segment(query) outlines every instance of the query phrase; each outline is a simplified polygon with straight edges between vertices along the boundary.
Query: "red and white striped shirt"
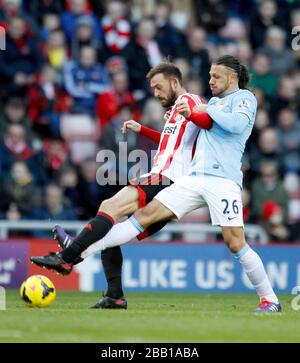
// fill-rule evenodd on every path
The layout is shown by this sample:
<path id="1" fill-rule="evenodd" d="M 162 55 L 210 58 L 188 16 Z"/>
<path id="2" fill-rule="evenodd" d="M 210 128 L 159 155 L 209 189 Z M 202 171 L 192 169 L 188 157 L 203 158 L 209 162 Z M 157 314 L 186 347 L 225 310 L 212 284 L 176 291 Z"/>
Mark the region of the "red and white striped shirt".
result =
<path id="1" fill-rule="evenodd" d="M 188 119 L 178 113 L 176 104 L 179 100 L 184 99 L 187 101 L 192 111 L 195 105 L 200 105 L 206 102 L 202 98 L 196 95 L 188 93 L 179 96 L 170 110 L 166 112 L 165 117 L 166 122 L 160 140 L 159 146 L 153 160 L 153 165 L 150 173 L 163 175 L 174 181 L 186 174 L 189 169 L 200 128 Z"/>
<path id="2" fill-rule="evenodd" d="M 127 44 L 130 40 L 131 36 L 131 29 L 130 24 L 126 18 L 120 18 L 114 23 L 109 15 L 105 15 L 102 20 L 102 27 L 104 32 L 104 36 L 107 46 L 112 53 L 119 53 Z"/>

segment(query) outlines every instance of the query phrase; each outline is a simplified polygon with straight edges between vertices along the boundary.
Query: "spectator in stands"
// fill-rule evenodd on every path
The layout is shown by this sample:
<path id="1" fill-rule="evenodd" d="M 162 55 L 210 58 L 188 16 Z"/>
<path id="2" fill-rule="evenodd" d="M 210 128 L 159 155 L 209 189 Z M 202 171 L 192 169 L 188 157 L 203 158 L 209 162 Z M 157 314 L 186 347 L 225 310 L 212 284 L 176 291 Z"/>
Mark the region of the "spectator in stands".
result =
<path id="1" fill-rule="evenodd" d="M 113 186 L 102 186 L 98 185 L 96 178 L 97 166 L 98 168 L 96 161 L 93 159 L 87 159 L 81 163 L 80 167 L 79 184 L 78 182 L 79 203 L 80 213 L 79 215 L 80 219 L 86 220 L 89 219 L 97 213 L 100 203 L 114 194 Z"/>
<path id="2" fill-rule="evenodd" d="M 272 201 L 270 202 L 266 202 L 264 206 L 264 211 L 263 215 L 265 223 L 264 224 L 267 232 L 268 232 L 270 241 L 273 242 L 280 241 L 278 242 L 286 241 L 290 241 L 290 232 L 287 223 L 284 222 L 284 218 L 282 208 L 278 205 Z"/>
<path id="3" fill-rule="evenodd" d="M 252 149 L 249 156 L 251 169 L 254 173 L 258 173 L 259 171 L 261 161 L 271 161 L 275 163 L 277 167 L 277 170 L 281 173 L 283 169 L 283 163 L 282 156 L 279 151 L 279 144 L 278 135 L 275 129 L 271 127 L 263 129 L 259 135 L 258 142 L 255 148 Z"/>
<path id="4" fill-rule="evenodd" d="M 274 26 L 269 28 L 266 32 L 266 38 L 264 43 L 260 51 L 264 53 L 268 56 L 271 61 L 271 71 L 275 74 L 279 76 L 292 70 L 295 66 L 294 53 L 291 49 L 286 46 L 286 34 L 284 30 L 278 27 Z"/>
<path id="5" fill-rule="evenodd" d="M 0 218 L 9 221 L 18 221 L 22 219 L 21 213 L 18 209 L 17 205 L 13 203 L 9 205 L 8 209 L 3 212 L 0 212 Z M 15 231 L 11 231 L 9 235 L 14 235 L 14 236 L 18 234 L 19 233 Z M 26 233 L 22 233 L 23 236 Z"/>
<path id="6" fill-rule="evenodd" d="M 7 131 L 10 125 L 19 124 L 24 126 L 27 138 L 32 141 L 34 137 L 31 123 L 26 114 L 26 107 L 23 100 L 18 97 L 11 97 L 6 100 L 3 109 L 3 113 L 0 114 L 0 137 L 2 138 Z"/>
<path id="7" fill-rule="evenodd" d="M 6 132 L 3 138 L 0 142 L 0 159 L 2 162 L 2 171 L 5 176 L 9 174 L 13 164 L 16 161 L 24 161 L 33 175 L 34 180 L 37 185 L 43 185 L 45 178 L 42 161 L 43 159 L 43 153 L 35 151 L 27 140 L 24 126 L 20 124 L 13 124 L 8 127 Z"/>
<path id="8" fill-rule="evenodd" d="M 185 82 L 185 88 L 187 91 L 187 92 L 198 95 L 204 97 L 204 85 L 201 78 L 191 76 L 187 78 Z"/>
<path id="9" fill-rule="evenodd" d="M 56 13 L 44 13 L 42 18 L 41 31 L 40 36 L 43 40 L 47 40 L 50 34 L 55 31 L 60 30 L 60 16 Z"/>
<path id="10" fill-rule="evenodd" d="M 76 23 L 75 33 L 72 39 L 71 44 L 71 57 L 76 60 L 80 59 L 79 58 L 80 52 L 81 47 L 86 46 L 90 46 L 99 51 L 100 47 L 99 41 L 94 37 L 93 32 L 93 23 L 91 17 L 84 15 L 77 18 Z"/>
<path id="11" fill-rule="evenodd" d="M 270 109 L 272 112 L 272 118 L 276 119 L 279 112 L 282 108 L 289 108 L 293 110 L 300 112 L 300 106 L 298 96 L 299 98 L 297 87 L 296 78 L 291 76 L 285 75 L 280 78 L 278 87 L 276 92 L 271 99 L 270 105 Z"/>
<path id="12" fill-rule="evenodd" d="M 121 70 L 116 72 L 111 75 L 112 83 L 112 90 L 109 92 L 105 92 L 99 95 L 97 101 L 97 117 L 100 123 L 101 131 L 111 122 L 112 118 L 116 116 L 121 106 L 125 104 L 127 105 L 131 105 L 135 110 L 133 114 L 133 118 L 138 121 L 140 117 L 140 113 L 133 95 L 129 90 L 129 84 L 128 75 L 125 70 Z"/>
<path id="13" fill-rule="evenodd" d="M 125 60 L 122 56 L 118 55 L 110 57 L 105 61 L 105 65 L 111 77 L 112 77 L 113 74 L 120 72 L 124 72 L 128 73 L 128 70 L 127 65 Z"/>
<path id="14" fill-rule="evenodd" d="M 157 65 L 163 58 L 163 54 L 155 38 L 156 34 L 156 27 L 153 18 L 142 18 L 138 25 L 135 38 L 132 39 L 122 51 L 122 55 L 125 59 L 127 63 L 131 85 L 133 89 L 139 89 L 148 92 L 148 85 L 145 76 L 151 68 Z"/>
<path id="15" fill-rule="evenodd" d="M 206 29 L 208 32 L 215 33 L 222 27 L 226 24 L 228 11 L 224 0 L 193 0 L 195 13 L 196 13 L 197 23 L 199 25 Z"/>
<path id="16" fill-rule="evenodd" d="M 57 73 L 55 69 L 48 64 L 44 64 L 38 77 L 34 83 L 29 88 L 27 93 L 28 109 L 28 115 L 32 122 L 35 131 L 43 138 L 49 138 L 49 136 L 56 137 L 60 135 L 60 113 L 67 112 L 71 109 L 72 99 L 57 83 Z"/>
<path id="17" fill-rule="evenodd" d="M 262 90 L 265 97 L 270 97 L 275 94 L 277 87 L 277 76 L 272 72 L 271 67 L 271 63 L 270 59 L 266 54 L 260 53 L 256 53 L 253 60 L 252 67 L 250 70 L 251 78 L 251 87 L 257 88 Z"/>
<path id="18" fill-rule="evenodd" d="M 250 19 L 250 40 L 253 48 L 255 49 L 263 45 L 264 40 L 266 31 L 272 26 L 275 25 L 281 26 L 282 24 L 276 1 L 272 0 L 266 0 L 258 3 L 256 8 Z"/>
<path id="19" fill-rule="evenodd" d="M 31 16 L 22 9 L 22 0 L 2 0 L 2 4 L 0 11 L 0 25 L 6 29 L 8 26 L 12 18 L 17 17 L 22 18 L 24 21 L 27 34 L 31 36 L 33 35 L 38 35 L 39 29 L 35 18 Z"/>
<path id="20" fill-rule="evenodd" d="M 291 13 L 291 26 L 292 28 L 296 26 L 299 26 L 300 22 L 300 8 L 299 6 L 295 8 Z"/>
<path id="21" fill-rule="evenodd" d="M 41 24 L 42 24 L 44 17 L 45 14 L 60 14 L 63 10 L 63 0 L 32 0 L 28 1 L 23 1 L 23 6 L 28 13 L 37 21 Z"/>
<path id="22" fill-rule="evenodd" d="M 191 74 L 191 66 L 189 62 L 186 58 L 180 57 L 182 58 L 175 58 L 174 60 L 174 64 L 181 70 L 183 83 L 184 85 L 185 83 L 189 77 L 193 77 Z"/>
<path id="23" fill-rule="evenodd" d="M 288 194 L 282 182 L 279 177 L 278 170 L 276 164 L 268 161 L 260 163 L 260 177 L 253 182 L 251 193 L 252 196 L 251 201 L 251 214 L 258 223 L 262 223 L 265 227 L 271 240 L 287 240 L 289 235 L 287 227 L 288 221 Z"/>
<path id="24" fill-rule="evenodd" d="M 159 45 L 159 47 L 163 50 L 164 54 L 169 55 L 173 57 L 176 55 L 176 51 L 180 45 L 182 40 L 182 37 L 176 29 L 172 24 L 170 20 L 170 16 L 172 11 L 172 6 L 171 1 L 167 0 L 158 0 L 155 7 L 154 18 L 155 16 L 155 23 L 157 28 L 157 32 L 156 39 Z"/>
<path id="25" fill-rule="evenodd" d="M 67 197 L 71 204 L 72 208 L 76 211 L 76 215 L 80 215 L 79 204 L 78 178 L 78 175 L 75 168 L 69 164 L 64 166 L 59 169 L 59 172 L 57 177 L 58 185 L 62 188 L 63 194 L 66 198 Z"/>
<path id="26" fill-rule="evenodd" d="M 68 221 L 77 219 L 75 212 L 69 205 L 69 201 L 64 198 L 62 191 L 60 187 L 54 184 L 49 184 L 45 189 L 43 204 L 40 208 L 34 208 L 27 216 L 27 218 L 35 220 L 49 220 L 53 221 L 62 220 L 66 220 Z M 33 235 L 36 237 L 49 237 L 51 233 L 47 230 L 33 230 Z"/>
<path id="27" fill-rule="evenodd" d="M 249 68 L 252 62 L 253 57 L 253 53 L 251 45 L 245 38 L 244 39 L 239 41 L 237 44 L 237 58 L 239 59 L 240 63 L 248 67 Z"/>
<path id="28" fill-rule="evenodd" d="M 47 173 L 48 179 L 53 180 L 57 175 L 60 169 L 65 165 L 69 163 L 68 152 L 68 148 L 66 142 L 60 138 L 52 139 L 54 138 L 43 141 L 43 150 L 45 157 L 45 161 L 44 168 Z"/>
<path id="29" fill-rule="evenodd" d="M 109 77 L 105 68 L 101 64 L 97 63 L 96 50 L 95 48 L 88 46 L 83 46 L 80 50 L 79 61 L 72 61 L 65 67 L 64 74 L 64 81 L 65 87 L 68 92 L 74 99 L 74 103 L 72 111 L 75 113 L 83 113 L 91 115 L 95 115 L 95 110 L 96 100 L 98 95 L 111 89 Z"/>
<path id="30" fill-rule="evenodd" d="M 245 23 L 242 19 L 235 17 L 229 17 L 224 27 L 220 28 L 218 32 L 218 41 L 222 43 L 223 42 L 233 42 L 237 43 L 242 40 L 246 38 L 247 31 Z"/>
<path id="31" fill-rule="evenodd" d="M 76 27 L 76 22 L 79 16 L 85 15 L 90 18 L 93 25 L 93 35 L 95 39 L 99 42 L 101 42 L 102 36 L 102 31 L 99 20 L 95 16 L 95 15 L 88 10 L 88 5 L 86 0 L 69 0 L 68 5 L 69 3 L 69 10 L 64 12 L 61 16 L 61 25 L 64 32 L 67 38 L 68 42 L 70 42 L 74 36 Z"/>
<path id="32" fill-rule="evenodd" d="M 8 159 L 25 160 L 33 155 L 33 151 L 30 146 L 27 140 L 27 136 L 26 135 L 24 126 L 21 124 L 10 124 L 7 128 L 2 140 L 1 145 L 2 153 L 4 154 L 1 160 L 8 162 Z M 9 167 L 5 171 L 9 172 L 10 168 L 15 160 L 14 160 L 9 163 Z M 11 157 L 9 158 L 9 154 Z"/>
<path id="33" fill-rule="evenodd" d="M 44 56 L 49 64 L 54 68 L 60 71 L 69 59 L 69 54 L 68 49 L 66 45 L 64 33 L 58 29 L 49 33 L 48 37 L 44 45 Z"/>
<path id="34" fill-rule="evenodd" d="M 17 89 L 27 86 L 32 83 L 35 74 L 39 71 L 42 64 L 42 58 L 40 54 L 38 41 L 34 38 L 29 38 L 26 34 L 25 21 L 19 17 L 10 18 L 6 43 L 6 50 L 0 52 L 0 73 L 1 81 L 5 83 L 8 90 L 17 88 Z"/>
<path id="35" fill-rule="evenodd" d="M 292 172 L 300 173 L 300 125 L 297 116 L 296 112 L 289 108 L 282 108 L 278 115 L 277 128 L 279 143 L 279 150 L 283 157 L 283 165 L 285 173 Z"/>
<path id="36" fill-rule="evenodd" d="M 270 118 L 268 113 L 266 109 L 260 107 L 257 111 L 256 117 L 252 132 L 247 143 L 246 147 L 246 151 L 245 160 L 249 157 L 249 153 L 252 154 L 256 154 L 257 150 L 257 146 L 259 142 L 260 135 L 262 131 L 270 127 L 271 127 Z"/>
<path id="37" fill-rule="evenodd" d="M 16 222 L 20 221 L 24 217 L 18 207 L 15 203 L 6 204 L 6 200 L 4 200 L 5 205 L 4 203 L 3 206 L 0 200 L 0 219 L 2 219 L 6 221 Z M 26 231 L 9 229 L 8 237 L 14 237 L 19 236 L 23 237 L 31 234 Z M 3 201 L 2 196 L 7 197 L 7 195 L 2 194 L 0 189 L 0 197 Z"/>
<path id="38" fill-rule="evenodd" d="M 129 22 L 126 17 L 126 6 L 124 2 L 120 0 L 110 0 L 107 4 L 106 15 L 102 18 L 101 22 L 104 34 L 104 38 L 105 44 L 107 51 L 108 56 L 112 56 L 120 53 L 124 47 L 128 44 L 131 38 L 131 26 Z"/>
<path id="39" fill-rule="evenodd" d="M 21 215 L 22 216 L 30 212 L 34 209 L 40 206 L 41 200 L 40 190 L 36 187 L 34 183 L 33 178 L 26 164 L 22 161 L 17 161 L 12 164 L 11 170 L 4 180 L 2 187 L 2 195 L 3 193 L 1 204 L 6 204 L 5 212 L 12 210 L 14 205 Z"/>
<path id="40" fill-rule="evenodd" d="M 207 35 L 204 28 L 197 27 L 191 29 L 188 33 L 186 46 L 178 50 L 177 55 L 179 58 L 183 58 L 187 60 L 190 66 L 190 76 L 197 77 L 201 78 L 205 87 L 205 95 L 210 94 L 208 83 L 209 79 L 209 75 L 210 63 L 208 52 L 206 48 L 206 39 Z"/>

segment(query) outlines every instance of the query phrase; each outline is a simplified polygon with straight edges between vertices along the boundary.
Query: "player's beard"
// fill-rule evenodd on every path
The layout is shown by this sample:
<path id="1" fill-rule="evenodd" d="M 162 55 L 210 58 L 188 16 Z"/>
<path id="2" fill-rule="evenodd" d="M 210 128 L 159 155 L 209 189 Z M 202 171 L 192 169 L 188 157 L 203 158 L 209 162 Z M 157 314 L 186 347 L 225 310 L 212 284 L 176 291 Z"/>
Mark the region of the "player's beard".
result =
<path id="1" fill-rule="evenodd" d="M 169 93 L 165 103 L 164 103 L 163 107 L 168 108 L 169 108 L 174 105 L 177 98 L 177 95 L 175 91 L 171 89 Z"/>
<path id="2" fill-rule="evenodd" d="M 216 92 L 215 93 L 212 91 L 213 96 L 217 97 L 220 96 L 224 95 L 229 87 L 230 83 L 229 81 L 229 77 L 227 77 L 227 80 L 224 86 Z"/>

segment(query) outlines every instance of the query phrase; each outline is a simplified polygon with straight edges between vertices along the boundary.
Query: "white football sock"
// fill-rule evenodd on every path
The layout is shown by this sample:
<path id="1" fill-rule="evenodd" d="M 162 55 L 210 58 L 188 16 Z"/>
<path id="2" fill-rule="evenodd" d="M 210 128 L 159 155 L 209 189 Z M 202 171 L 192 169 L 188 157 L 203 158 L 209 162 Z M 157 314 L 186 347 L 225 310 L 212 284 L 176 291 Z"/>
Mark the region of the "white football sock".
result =
<path id="1" fill-rule="evenodd" d="M 234 254 L 234 257 L 237 258 L 243 267 L 249 279 L 253 286 L 256 290 L 260 298 L 265 298 L 271 302 L 278 303 L 278 299 L 273 290 L 268 277 L 266 273 L 261 259 L 256 252 L 252 249 L 246 244 L 239 252 Z"/>
<path id="2" fill-rule="evenodd" d="M 81 254 L 81 258 L 85 259 L 87 257 L 91 254 L 95 252 L 104 250 L 107 248 L 109 248 L 124 244 L 128 242 L 139 234 L 144 231 L 143 227 L 140 225 L 134 216 L 132 216 L 123 222 L 115 224 L 112 228 L 103 238 L 91 245 L 84 251 Z"/>

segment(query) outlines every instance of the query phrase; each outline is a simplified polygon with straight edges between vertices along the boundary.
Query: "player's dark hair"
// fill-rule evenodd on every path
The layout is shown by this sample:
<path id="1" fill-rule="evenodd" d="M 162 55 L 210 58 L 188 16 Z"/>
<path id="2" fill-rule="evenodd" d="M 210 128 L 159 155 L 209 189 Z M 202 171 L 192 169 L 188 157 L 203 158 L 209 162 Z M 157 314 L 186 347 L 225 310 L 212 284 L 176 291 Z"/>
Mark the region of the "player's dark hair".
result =
<path id="1" fill-rule="evenodd" d="M 157 74 L 163 74 L 165 77 L 170 78 L 176 78 L 179 82 L 181 86 L 182 84 L 182 74 L 178 67 L 173 63 L 168 60 L 167 60 L 160 63 L 155 67 L 150 70 L 145 78 L 149 81 L 148 82 Z"/>
<path id="2" fill-rule="evenodd" d="M 213 63 L 217 65 L 222 65 L 227 67 L 233 70 L 237 73 L 238 77 L 238 84 L 240 89 L 247 89 L 247 86 L 250 80 L 250 77 L 247 69 L 244 65 L 240 64 L 239 60 L 236 58 L 230 55 L 225 55 L 219 58 Z"/>

